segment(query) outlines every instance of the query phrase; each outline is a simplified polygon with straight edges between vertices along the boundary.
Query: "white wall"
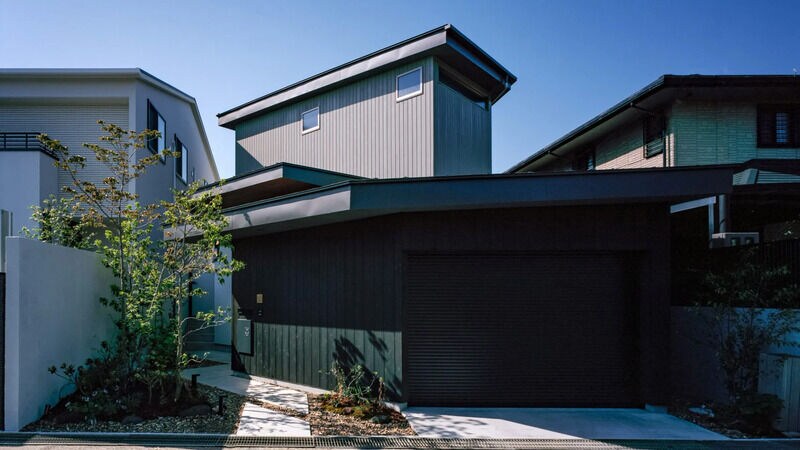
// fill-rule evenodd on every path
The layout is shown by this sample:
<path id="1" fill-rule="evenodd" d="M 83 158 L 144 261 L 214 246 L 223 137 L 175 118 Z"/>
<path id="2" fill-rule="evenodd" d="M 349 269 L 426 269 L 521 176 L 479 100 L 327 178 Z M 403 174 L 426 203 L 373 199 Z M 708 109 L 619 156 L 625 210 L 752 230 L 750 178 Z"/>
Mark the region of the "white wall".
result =
<path id="1" fill-rule="evenodd" d="M 36 151 L 5 151 L 0 153 L 0 208 L 13 212 L 13 234 L 18 234 L 23 226 L 32 228 L 36 225 L 30 220 L 31 214 L 31 206 L 38 205 L 50 195 L 58 193 L 57 180 L 57 169 L 54 165 L 54 160 L 43 153 Z"/>
<path id="2" fill-rule="evenodd" d="M 59 399 L 59 391 L 65 384 L 64 380 L 48 373 L 47 368 L 53 365 L 58 366 L 62 363 L 80 365 L 95 352 L 102 340 L 109 340 L 114 332 L 110 309 L 101 306 L 98 300 L 100 296 L 111 296 L 109 287 L 114 280 L 109 270 L 103 267 L 97 254 L 16 237 L 7 238 L 7 254 L 8 258 L 5 341 L 5 431 L 15 431 L 40 417 L 46 404 L 55 405 Z"/>

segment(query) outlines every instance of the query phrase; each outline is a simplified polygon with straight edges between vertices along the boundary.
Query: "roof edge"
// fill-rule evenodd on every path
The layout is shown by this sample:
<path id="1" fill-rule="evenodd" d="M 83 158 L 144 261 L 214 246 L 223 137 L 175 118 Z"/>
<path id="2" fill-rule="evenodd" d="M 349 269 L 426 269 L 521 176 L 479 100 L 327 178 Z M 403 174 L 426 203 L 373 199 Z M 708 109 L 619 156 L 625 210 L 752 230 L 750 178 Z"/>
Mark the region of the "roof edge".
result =
<path id="1" fill-rule="evenodd" d="M 504 173 L 513 173 L 538 160 L 560 147 L 607 121 L 661 90 L 670 88 L 693 87 L 697 88 L 726 86 L 733 87 L 744 87 L 770 85 L 785 85 L 790 86 L 794 84 L 800 85 L 800 77 L 793 75 L 701 75 L 697 74 L 685 75 L 664 74 L 654 81 L 638 91 L 554 141 L 520 162 L 507 169 Z"/>
<path id="2" fill-rule="evenodd" d="M 0 68 L 0 79 L 6 78 L 47 79 L 81 78 L 86 79 L 122 79 L 139 80 L 165 92 L 177 98 L 190 104 L 195 121 L 199 124 L 199 130 L 212 171 L 216 181 L 220 179 L 219 173 L 205 129 L 196 99 L 192 96 L 146 71 L 137 67 L 132 68 Z"/>
<path id="3" fill-rule="evenodd" d="M 448 38 L 453 38 L 463 44 L 469 51 L 473 53 L 494 70 L 501 73 L 507 86 L 505 92 L 517 80 L 515 76 L 486 52 L 479 47 L 451 24 L 446 24 L 388 46 L 352 60 L 256 98 L 217 114 L 219 125 L 231 129 L 236 123 L 258 114 L 263 111 L 291 101 L 298 96 L 305 96 L 328 89 L 332 86 L 337 85 L 351 78 L 375 71 L 388 64 L 386 63 L 373 67 L 368 68 L 356 74 L 352 74 L 336 81 L 314 88 L 307 92 L 301 92 L 294 97 L 290 97 L 272 105 L 263 106 L 239 115 L 234 114 L 242 110 L 279 95 L 299 88 L 321 78 L 334 74 L 356 65 L 422 40 L 443 33 L 445 37 L 443 42 L 422 52 L 404 56 L 397 61 L 416 55 L 420 55 L 432 49 L 442 45 L 447 45 Z M 225 118 L 232 115 L 235 117 Z M 502 96 L 500 95 L 495 102 Z"/>

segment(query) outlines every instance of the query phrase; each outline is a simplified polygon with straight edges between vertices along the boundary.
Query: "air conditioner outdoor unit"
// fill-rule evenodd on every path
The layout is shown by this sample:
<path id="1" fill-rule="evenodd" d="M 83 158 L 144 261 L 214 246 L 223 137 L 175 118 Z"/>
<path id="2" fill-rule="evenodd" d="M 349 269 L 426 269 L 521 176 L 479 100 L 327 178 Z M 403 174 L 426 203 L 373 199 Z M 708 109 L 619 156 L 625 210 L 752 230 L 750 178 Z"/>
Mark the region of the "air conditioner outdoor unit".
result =
<path id="1" fill-rule="evenodd" d="M 759 232 L 726 232 L 724 233 L 718 233 L 712 234 L 711 248 L 730 247 L 744 245 L 759 244 Z"/>

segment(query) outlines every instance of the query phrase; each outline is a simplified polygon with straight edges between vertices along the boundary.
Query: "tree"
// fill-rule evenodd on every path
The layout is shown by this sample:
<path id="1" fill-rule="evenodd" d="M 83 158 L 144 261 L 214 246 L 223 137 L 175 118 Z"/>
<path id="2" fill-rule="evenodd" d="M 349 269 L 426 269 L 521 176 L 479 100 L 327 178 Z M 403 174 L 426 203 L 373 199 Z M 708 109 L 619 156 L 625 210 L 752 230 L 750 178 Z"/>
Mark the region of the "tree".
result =
<path id="1" fill-rule="evenodd" d="M 174 190 L 172 200 L 141 206 L 138 195 L 131 188 L 133 182 L 162 159 L 177 155 L 168 149 L 141 157 L 149 141 L 159 136 L 158 131 L 137 132 L 99 121 L 104 134 L 98 144 L 84 144 L 109 174 L 98 183 L 81 177 L 87 158 L 73 153 L 58 141 L 41 134 L 38 139 L 58 156 L 57 166 L 70 176 L 72 184 L 64 189 L 64 198 L 46 203 L 44 207 L 34 210 L 33 219 L 40 225 L 30 234 L 43 240 L 81 248 L 90 248 L 102 255 L 103 264 L 113 272 L 117 282 L 111 287 L 113 296 L 99 300 L 118 313 L 115 320 L 119 333 L 102 365 L 114 374 L 117 389 L 123 396 L 146 387 L 148 402 L 152 402 L 154 388 L 174 390 L 173 402 L 180 400 L 183 384 L 179 373 L 189 362 L 184 343 L 188 334 L 205 327 L 214 326 L 228 319 L 230 315 L 222 310 L 199 314 L 192 319 L 202 322 L 199 328 L 187 331 L 181 312 L 189 296 L 198 296 L 206 293 L 192 285 L 203 274 L 215 274 L 221 282 L 229 275 L 243 267 L 242 263 L 227 257 L 219 248 L 231 247 L 231 236 L 223 233 L 228 221 L 221 212 L 221 197 L 211 190 L 198 192 L 200 185 L 196 181 L 182 191 Z M 91 360 L 84 372 L 100 365 Z M 152 239 L 157 229 L 165 238 Z M 79 376 L 81 371 L 71 370 Z"/>
<path id="2" fill-rule="evenodd" d="M 757 392 L 760 354 L 771 346 L 797 345 L 787 340 L 788 334 L 799 331 L 797 306 L 798 288 L 791 281 L 787 267 L 770 267 L 759 261 L 756 247 L 743 249 L 735 263 L 724 269 L 707 273 L 703 280 L 703 302 L 699 305 L 709 307 L 708 311 L 701 313 L 708 325 L 708 341 L 714 347 L 724 374 L 726 387 L 734 403 Z"/>

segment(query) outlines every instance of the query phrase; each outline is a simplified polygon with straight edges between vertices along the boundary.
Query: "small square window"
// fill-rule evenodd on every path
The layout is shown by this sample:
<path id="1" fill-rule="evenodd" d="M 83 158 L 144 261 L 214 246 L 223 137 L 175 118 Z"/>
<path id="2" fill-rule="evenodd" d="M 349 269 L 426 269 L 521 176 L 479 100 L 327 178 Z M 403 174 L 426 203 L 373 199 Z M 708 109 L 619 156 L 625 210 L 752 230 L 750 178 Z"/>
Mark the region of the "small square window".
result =
<path id="1" fill-rule="evenodd" d="M 301 114 L 302 132 L 303 134 L 311 132 L 320 129 L 319 118 L 319 108 L 317 107 Z"/>
<path id="2" fill-rule="evenodd" d="M 645 119 L 644 124 L 644 155 L 646 159 L 664 152 L 665 147 L 666 127 L 666 119 L 662 116 L 650 116 Z"/>
<path id="3" fill-rule="evenodd" d="M 757 133 L 758 147 L 765 148 L 796 147 L 800 147 L 800 105 L 759 105 L 757 113 Z"/>
<path id="4" fill-rule="evenodd" d="M 396 89 L 397 101 L 405 100 L 405 99 L 413 97 L 422 93 L 422 67 L 419 67 L 396 77 Z"/>
<path id="5" fill-rule="evenodd" d="M 572 162 L 572 169 L 575 171 L 590 171 L 595 170 L 595 151 L 592 149 L 581 154 L 576 158 Z"/>

